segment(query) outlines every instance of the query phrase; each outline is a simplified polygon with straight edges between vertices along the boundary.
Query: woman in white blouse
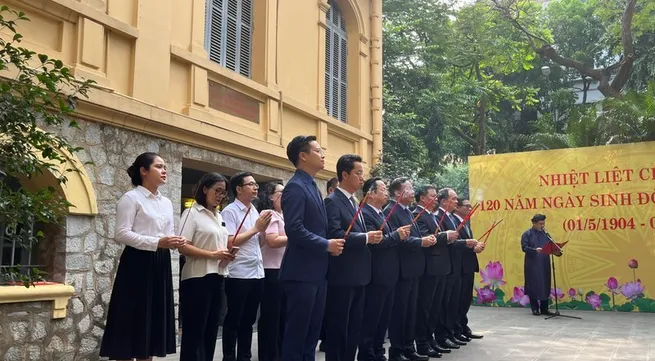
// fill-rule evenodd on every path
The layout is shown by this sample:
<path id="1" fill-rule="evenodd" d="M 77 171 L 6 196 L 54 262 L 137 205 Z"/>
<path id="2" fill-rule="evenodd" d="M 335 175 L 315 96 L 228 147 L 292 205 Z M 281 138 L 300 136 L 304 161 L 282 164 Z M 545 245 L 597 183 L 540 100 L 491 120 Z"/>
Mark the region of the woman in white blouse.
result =
<path id="1" fill-rule="evenodd" d="M 174 235 L 174 219 L 172 203 L 158 192 L 158 188 L 166 182 L 166 166 L 164 160 L 155 153 L 144 153 L 139 155 L 127 171 L 135 188 L 122 196 L 117 205 L 116 218 L 115 241 L 125 245 L 117 271 L 110 300 L 106 324 L 99 355 L 114 360 L 149 360 L 154 356 L 163 357 L 176 351 L 174 321 L 174 308 L 170 250 L 186 246 L 185 238 Z"/>
<path id="2" fill-rule="evenodd" d="M 180 287 L 182 323 L 181 361 L 198 361 L 213 360 L 218 332 L 224 282 L 224 278 L 228 273 L 226 264 L 236 258 L 227 250 L 228 233 L 220 213 L 216 209 L 224 199 L 228 181 L 219 173 L 208 173 L 202 177 L 195 192 L 195 201 L 192 207 L 184 211 L 181 217 L 181 235 L 189 240 L 189 244 L 179 250 L 186 256 L 186 261 L 182 269 Z"/>

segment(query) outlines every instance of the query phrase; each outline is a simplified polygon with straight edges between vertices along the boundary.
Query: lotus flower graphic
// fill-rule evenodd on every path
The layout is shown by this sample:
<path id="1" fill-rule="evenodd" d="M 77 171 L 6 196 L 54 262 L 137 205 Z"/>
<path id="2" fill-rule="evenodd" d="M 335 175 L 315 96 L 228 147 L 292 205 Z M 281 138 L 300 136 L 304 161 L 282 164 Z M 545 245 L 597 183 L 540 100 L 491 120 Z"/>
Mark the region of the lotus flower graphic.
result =
<path id="1" fill-rule="evenodd" d="M 526 295 L 524 291 L 524 287 L 514 287 L 513 291 L 513 295 L 511 299 L 510 298 L 510 302 L 517 303 L 524 307 L 530 303 L 529 296 Z"/>
<path id="2" fill-rule="evenodd" d="M 559 300 L 563 298 L 564 296 L 564 294 L 562 290 L 558 288 L 557 289 L 551 288 L 550 298 L 555 299 L 556 295 L 558 300 Z"/>
<path id="3" fill-rule="evenodd" d="M 491 303 L 496 300 L 496 295 L 494 291 L 492 290 L 487 286 L 486 286 L 482 288 L 476 288 L 477 296 L 477 302 L 478 304 L 482 304 Z"/>
<path id="4" fill-rule="evenodd" d="M 631 259 L 628 264 L 629 268 L 631 268 L 633 272 L 633 281 L 636 282 L 636 269 L 637 269 L 639 265 L 637 260 L 635 259 Z"/>
<path id="5" fill-rule="evenodd" d="M 612 298 L 612 305 L 614 308 L 615 304 L 615 295 L 619 294 L 620 293 L 620 289 L 618 281 L 615 277 L 609 277 L 607 282 L 605 285 L 610 292 L 611 292 Z"/>
<path id="6" fill-rule="evenodd" d="M 594 293 L 589 295 L 588 295 L 586 299 L 587 304 L 589 304 L 594 310 L 599 308 L 601 304 L 601 300 L 599 295 Z"/>
<path id="7" fill-rule="evenodd" d="M 505 285 L 507 283 L 503 280 L 504 272 L 502 265 L 499 261 L 492 262 L 490 261 L 485 268 L 485 269 L 480 272 L 481 278 L 482 278 L 481 283 L 494 289 L 501 285 Z"/>
<path id="8" fill-rule="evenodd" d="M 642 286 L 641 281 L 637 280 L 636 282 L 629 282 L 623 285 L 620 290 L 624 297 L 625 297 L 631 301 L 633 301 L 638 298 L 642 296 L 646 286 Z"/>

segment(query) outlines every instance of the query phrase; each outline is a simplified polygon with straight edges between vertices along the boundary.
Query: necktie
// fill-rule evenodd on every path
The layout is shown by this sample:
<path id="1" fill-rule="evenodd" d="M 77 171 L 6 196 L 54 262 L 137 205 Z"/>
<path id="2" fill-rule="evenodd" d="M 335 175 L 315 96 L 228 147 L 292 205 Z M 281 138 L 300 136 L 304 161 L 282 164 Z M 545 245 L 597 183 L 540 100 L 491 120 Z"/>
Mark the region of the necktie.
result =
<path id="1" fill-rule="evenodd" d="M 353 206 L 353 207 L 355 214 L 357 214 L 358 206 L 358 204 L 355 199 L 354 196 L 350 196 L 350 201 Z M 360 223 L 360 224 L 364 230 L 365 228 L 364 222 L 360 213 L 357 218 L 357 219 Z"/>
<path id="2" fill-rule="evenodd" d="M 457 225 L 457 224 L 453 216 L 451 215 L 453 214 L 448 214 L 448 217 L 452 224 L 456 229 Z"/>
<path id="3" fill-rule="evenodd" d="M 412 228 L 416 226 L 416 225 L 413 221 L 414 216 L 413 215 L 413 214 L 409 208 L 406 208 L 406 211 L 409 217 L 410 225 L 411 223 Z"/>
<path id="4" fill-rule="evenodd" d="M 358 205 L 354 197 L 355 196 L 351 196 L 350 198 L 351 204 L 352 204 L 355 211 L 356 212 L 357 212 L 358 206 Z"/>

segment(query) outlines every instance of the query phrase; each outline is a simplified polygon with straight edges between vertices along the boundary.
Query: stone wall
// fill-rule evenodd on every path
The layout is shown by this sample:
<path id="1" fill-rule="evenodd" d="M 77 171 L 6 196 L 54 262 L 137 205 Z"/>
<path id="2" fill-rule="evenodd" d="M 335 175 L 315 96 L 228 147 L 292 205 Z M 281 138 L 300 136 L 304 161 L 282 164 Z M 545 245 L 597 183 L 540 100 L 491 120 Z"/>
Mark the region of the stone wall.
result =
<path id="1" fill-rule="evenodd" d="M 113 241 L 115 222 L 115 208 L 118 200 L 124 193 L 132 188 L 126 170 L 140 152 L 151 151 L 159 153 L 167 163 L 168 183 L 159 190 L 174 203 L 177 224 L 180 210 L 183 159 L 193 159 L 236 169 L 241 169 L 287 181 L 292 176 L 290 172 L 180 144 L 109 126 L 79 120 L 80 130 L 65 128 L 59 130 L 72 144 L 84 148 L 77 155 L 82 162 L 93 161 L 86 168 L 96 194 L 99 214 L 94 217 L 69 215 L 66 219 L 62 236 L 54 237 L 52 279 L 59 281 L 64 281 L 75 288 L 75 293 L 69 302 L 66 319 L 51 320 L 51 302 L 38 302 L 15 304 L 0 304 L 0 360 L 97 360 L 114 277 L 123 246 Z M 179 268 L 178 253 L 172 252 L 172 266 L 174 278 L 176 313 L 179 296 L 177 292 Z"/>

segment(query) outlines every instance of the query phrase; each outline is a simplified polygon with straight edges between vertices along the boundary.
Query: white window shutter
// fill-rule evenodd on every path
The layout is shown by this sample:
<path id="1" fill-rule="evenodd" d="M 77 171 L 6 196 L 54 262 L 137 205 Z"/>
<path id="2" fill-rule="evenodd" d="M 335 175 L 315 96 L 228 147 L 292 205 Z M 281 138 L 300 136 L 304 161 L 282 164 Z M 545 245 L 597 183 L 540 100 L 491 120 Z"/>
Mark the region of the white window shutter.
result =
<path id="1" fill-rule="evenodd" d="M 326 15 L 327 28 L 326 31 L 326 53 L 325 58 L 326 62 L 325 75 L 325 105 L 328 115 L 345 122 L 347 121 L 347 37 L 345 21 L 339 9 L 333 1 L 329 1 L 330 7 Z"/>
<path id="2" fill-rule="evenodd" d="M 247 77 L 251 77 L 252 27 L 252 17 L 253 13 L 252 0 L 207 0 L 206 32 L 206 46 L 211 60 L 229 69 Z"/>

